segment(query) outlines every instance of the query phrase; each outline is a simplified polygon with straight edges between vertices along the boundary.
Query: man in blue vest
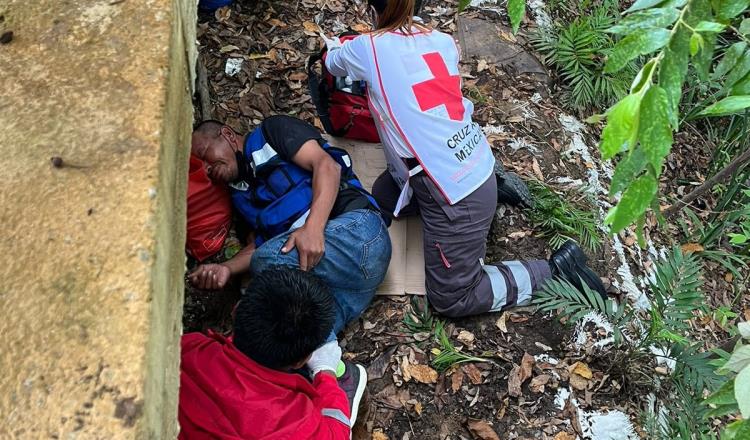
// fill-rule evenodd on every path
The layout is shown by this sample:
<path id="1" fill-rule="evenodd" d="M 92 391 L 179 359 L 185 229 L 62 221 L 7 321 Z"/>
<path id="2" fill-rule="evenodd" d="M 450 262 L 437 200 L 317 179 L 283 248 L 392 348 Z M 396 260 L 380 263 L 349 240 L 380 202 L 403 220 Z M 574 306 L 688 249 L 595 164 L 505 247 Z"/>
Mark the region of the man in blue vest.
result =
<path id="1" fill-rule="evenodd" d="M 233 277 L 248 272 L 257 274 L 271 267 L 286 266 L 312 272 L 327 284 L 335 300 L 335 322 L 327 343 L 313 353 L 313 358 L 340 354 L 335 336 L 350 321 L 357 318 L 370 303 L 377 287 L 384 279 L 391 255 L 391 244 L 386 225 L 372 196 L 363 189 L 352 169 L 350 159 L 344 150 L 329 146 L 316 128 L 298 119 L 287 116 L 274 116 L 266 119 L 252 132 L 242 136 L 219 121 L 203 121 L 193 131 L 191 152 L 206 163 L 207 173 L 212 180 L 226 183 L 230 188 L 234 208 L 249 225 L 253 233 L 244 249 L 225 263 L 199 265 L 189 276 L 190 282 L 203 289 L 220 289 Z M 358 365 L 339 362 L 337 369 L 340 384 L 355 406 L 366 381 L 365 369 Z"/>

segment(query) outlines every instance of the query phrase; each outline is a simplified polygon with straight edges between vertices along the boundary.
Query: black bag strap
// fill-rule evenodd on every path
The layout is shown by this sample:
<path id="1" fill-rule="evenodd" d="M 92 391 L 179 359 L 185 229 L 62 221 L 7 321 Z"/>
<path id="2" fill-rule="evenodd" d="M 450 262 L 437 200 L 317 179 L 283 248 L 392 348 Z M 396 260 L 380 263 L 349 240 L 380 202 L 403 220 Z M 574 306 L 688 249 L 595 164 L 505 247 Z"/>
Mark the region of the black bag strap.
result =
<path id="1" fill-rule="evenodd" d="M 335 135 L 336 130 L 333 127 L 329 112 L 329 96 L 330 92 L 324 79 L 326 72 L 325 64 L 323 62 L 323 57 L 326 52 L 326 48 L 323 48 L 320 53 L 312 55 L 308 58 L 307 64 L 308 84 L 309 92 L 319 118 L 326 132 Z M 317 73 L 315 66 L 318 62 L 321 62 L 323 75 L 322 76 Z"/>

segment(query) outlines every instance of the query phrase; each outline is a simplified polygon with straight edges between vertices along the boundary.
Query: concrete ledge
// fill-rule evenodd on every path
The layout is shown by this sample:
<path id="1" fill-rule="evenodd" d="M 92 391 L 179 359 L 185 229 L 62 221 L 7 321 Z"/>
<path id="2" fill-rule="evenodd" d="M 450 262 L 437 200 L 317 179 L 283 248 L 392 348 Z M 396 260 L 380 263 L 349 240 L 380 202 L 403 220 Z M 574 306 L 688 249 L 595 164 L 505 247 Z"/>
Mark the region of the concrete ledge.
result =
<path id="1" fill-rule="evenodd" d="M 195 1 L 163 0 L 70 0 L 63 2 L 0 0 L 0 31 L 13 30 L 14 40 L 0 47 L 0 152 L 3 158 L 0 174 L 0 256 L 0 311 L 0 438 L 175 438 L 176 430 L 180 321 L 183 294 L 185 198 L 192 107 L 191 100 L 193 62 L 195 58 Z M 62 167 L 53 167 L 49 158 L 62 157 Z"/>

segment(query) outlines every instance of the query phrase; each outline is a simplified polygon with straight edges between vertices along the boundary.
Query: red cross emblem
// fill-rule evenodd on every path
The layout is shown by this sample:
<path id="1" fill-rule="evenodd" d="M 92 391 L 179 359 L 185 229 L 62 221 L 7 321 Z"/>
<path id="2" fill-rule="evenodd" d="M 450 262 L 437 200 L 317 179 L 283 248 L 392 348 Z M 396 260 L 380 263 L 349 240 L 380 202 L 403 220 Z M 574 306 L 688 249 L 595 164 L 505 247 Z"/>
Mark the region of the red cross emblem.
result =
<path id="1" fill-rule="evenodd" d="M 446 65 L 441 55 L 437 52 L 424 54 L 423 57 L 434 78 L 416 84 L 412 87 L 418 103 L 422 111 L 426 111 L 444 104 L 451 120 L 463 120 L 465 110 L 461 88 L 461 79 L 459 75 L 450 75 Z"/>

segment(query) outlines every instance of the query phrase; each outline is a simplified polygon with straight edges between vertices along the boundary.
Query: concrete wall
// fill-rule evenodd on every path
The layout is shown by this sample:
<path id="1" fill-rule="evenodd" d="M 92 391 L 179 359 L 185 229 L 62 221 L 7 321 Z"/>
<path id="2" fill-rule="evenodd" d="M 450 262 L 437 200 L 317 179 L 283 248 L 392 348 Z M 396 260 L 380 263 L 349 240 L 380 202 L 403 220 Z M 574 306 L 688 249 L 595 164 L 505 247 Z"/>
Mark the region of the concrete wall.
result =
<path id="1" fill-rule="evenodd" d="M 177 432 L 176 407 L 183 285 L 186 175 L 192 110 L 191 99 L 193 62 L 195 58 L 195 0 L 0 0 L 0 33 L 12 29 L 15 38 L 0 49 L 0 256 L 0 438 L 104 438 L 174 438 Z M 55 168 L 49 158 L 60 156 L 64 165 Z"/>

